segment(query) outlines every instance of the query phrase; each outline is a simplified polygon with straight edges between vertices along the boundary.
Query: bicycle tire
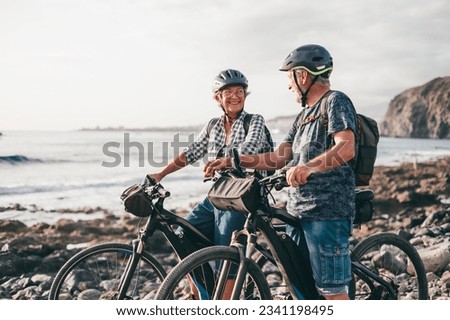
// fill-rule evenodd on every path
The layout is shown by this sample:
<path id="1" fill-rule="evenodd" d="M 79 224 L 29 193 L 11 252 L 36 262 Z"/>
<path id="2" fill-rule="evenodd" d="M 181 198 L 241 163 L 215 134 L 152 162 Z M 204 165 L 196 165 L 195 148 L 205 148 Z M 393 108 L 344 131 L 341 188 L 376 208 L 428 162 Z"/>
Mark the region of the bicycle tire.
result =
<path id="1" fill-rule="evenodd" d="M 156 300 L 181 299 L 179 300 L 188 299 L 210 300 L 214 295 L 216 287 L 217 273 L 215 273 L 212 266 L 225 261 L 230 261 L 235 268 L 232 270 L 237 270 L 237 266 L 241 261 L 238 249 L 234 247 L 218 246 L 213 246 L 202 249 L 191 254 L 174 267 L 168 274 L 161 285 L 156 296 Z M 270 300 L 271 296 L 268 284 L 262 272 L 253 260 L 249 260 L 244 286 L 241 291 L 239 299 L 248 300 Z M 195 289 L 190 286 L 193 282 L 196 284 Z M 197 291 L 197 297 L 193 291 Z"/>
<path id="2" fill-rule="evenodd" d="M 424 300 L 428 299 L 428 286 L 424 264 L 417 251 L 410 243 L 402 238 L 398 235 L 390 233 L 381 233 L 370 236 L 357 244 L 352 253 L 352 261 L 357 261 L 361 263 L 390 284 L 394 290 L 393 294 L 386 290 L 386 287 L 375 281 L 371 278 L 364 280 L 365 276 L 358 277 L 353 269 L 353 274 L 355 278 L 355 286 L 350 286 L 350 296 L 359 299 L 386 300 L 391 299 L 395 300 L 410 299 Z"/>
<path id="3" fill-rule="evenodd" d="M 127 263 L 133 252 L 132 246 L 120 243 L 104 243 L 87 248 L 81 251 L 68 260 L 59 271 L 55 277 L 50 290 L 49 300 L 110 300 L 117 299 L 117 289 Z M 156 259 L 147 252 L 143 252 L 141 259 L 138 264 L 126 294 L 126 299 L 153 299 L 159 286 L 166 274 L 165 270 Z"/>

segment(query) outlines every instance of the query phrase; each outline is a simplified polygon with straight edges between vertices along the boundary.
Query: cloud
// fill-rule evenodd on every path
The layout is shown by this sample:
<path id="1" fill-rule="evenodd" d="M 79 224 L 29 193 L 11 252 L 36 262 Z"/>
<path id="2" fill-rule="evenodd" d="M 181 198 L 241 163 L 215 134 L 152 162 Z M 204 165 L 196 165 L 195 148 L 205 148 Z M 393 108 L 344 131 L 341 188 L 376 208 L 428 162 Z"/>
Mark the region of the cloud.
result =
<path id="1" fill-rule="evenodd" d="M 450 74 L 449 7 L 446 0 L 421 1 L 417 0 L 376 0 L 365 2 L 352 0 L 303 2 L 287 0 L 257 1 L 222 0 L 116 1 L 35 0 L 17 2 L 5 0 L 0 3 L 0 84 L 3 89 L 0 95 L 0 108 L 5 111 L 0 118 L 0 128 L 47 128 L 46 120 L 53 111 L 62 108 L 77 108 L 78 112 L 69 116 L 58 113 L 60 129 L 84 127 L 92 123 L 104 126 L 131 126 L 195 124 L 205 122 L 218 112 L 210 93 L 211 81 L 217 72 L 228 67 L 240 69 L 248 76 L 253 93 L 247 103 L 249 111 L 262 113 L 266 118 L 296 113 L 298 107 L 287 89 L 286 74 L 277 71 L 287 54 L 302 43 L 319 43 L 328 48 L 335 59 L 335 69 L 332 76 L 332 86 L 347 93 L 363 111 L 381 118 L 393 96 L 410 87 L 420 85 L 436 77 Z M 27 116 L 27 110 L 33 110 L 38 105 L 43 116 L 39 121 Z M 86 117 L 94 111 L 96 117 Z"/>

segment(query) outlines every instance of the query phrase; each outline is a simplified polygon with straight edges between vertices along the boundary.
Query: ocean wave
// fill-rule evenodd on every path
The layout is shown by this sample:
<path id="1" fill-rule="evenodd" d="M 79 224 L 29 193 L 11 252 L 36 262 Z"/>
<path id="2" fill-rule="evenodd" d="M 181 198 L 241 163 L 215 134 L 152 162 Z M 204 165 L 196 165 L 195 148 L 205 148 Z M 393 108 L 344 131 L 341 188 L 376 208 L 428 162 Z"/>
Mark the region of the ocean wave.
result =
<path id="1" fill-rule="evenodd" d="M 0 196 L 22 195 L 26 194 L 55 192 L 59 193 L 74 190 L 92 189 L 96 190 L 113 188 L 124 189 L 130 185 L 143 182 L 144 176 L 140 177 L 131 177 L 99 181 L 88 181 L 69 183 L 50 183 L 44 184 L 42 183 L 34 185 L 26 184 L 20 184 L 5 186 L 0 186 Z M 178 177 L 175 175 L 169 177 L 162 182 L 163 185 L 167 185 L 173 187 L 174 185 L 185 185 L 185 183 L 192 183 L 192 181 L 202 181 L 197 178 L 199 177 L 194 177 L 187 175 L 182 175 Z"/>
<path id="2" fill-rule="evenodd" d="M 0 156 L 0 164 L 17 165 L 25 164 L 46 163 L 56 163 L 71 162 L 68 160 L 64 160 L 44 159 L 32 158 L 22 155 L 11 155 L 9 156 Z"/>
<path id="3" fill-rule="evenodd" d="M 0 187 L 0 196 L 8 195 L 27 194 L 37 193 L 54 192 L 60 192 L 72 190 L 89 189 L 91 188 L 98 189 L 114 187 L 122 185 L 116 182 L 91 182 L 93 183 L 71 184 L 61 184 L 35 185 L 20 185 L 5 187 Z"/>
<path id="4" fill-rule="evenodd" d="M 29 158 L 25 156 L 21 155 L 13 155 L 9 156 L 0 156 L 0 163 L 14 164 L 29 163 L 40 162 L 38 163 L 43 162 L 43 161 L 39 159 Z"/>

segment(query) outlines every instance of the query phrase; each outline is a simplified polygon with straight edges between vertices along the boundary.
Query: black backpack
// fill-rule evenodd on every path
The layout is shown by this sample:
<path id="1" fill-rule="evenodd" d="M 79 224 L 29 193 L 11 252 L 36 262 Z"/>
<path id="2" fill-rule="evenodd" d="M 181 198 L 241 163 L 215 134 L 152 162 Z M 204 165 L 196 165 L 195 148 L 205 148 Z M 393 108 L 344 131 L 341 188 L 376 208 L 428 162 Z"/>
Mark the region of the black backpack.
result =
<path id="1" fill-rule="evenodd" d="M 274 143 L 269 130 L 266 125 L 264 127 L 264 131 L 268 145 L 269 145 L 269 149 L 267 149 L 263 152 L 273 152 L 274 150 Z M 244 118 L 243 122 L 245 134 L 246 136 L 248 133 L 249 127 L 253 114 L 251 114 L 247 113 Z M 212 118 L 208 124 L 207 130 L 209 136 L 213 126 L 221 119 L 219 118 Z M 276 171 L 268 170 L 266 175 L 273 175 Z"/>
<path id="2" fill-rule="evenodd" d="M 371 118 L 357 113 L 356 123 L 357 127 L 357 132 L 355 136 L 356 152 L 357 154 L 354 160 L 355 182 L 357 186 L 365 186 L 369 185 L 370 180 L 373 174 L 375 161 L 377 154 L 377 145 L 379 141 L 379 132 L 377 122 Z M 328 98 L 332 90 L 330 90 L 321 98 L 320 107 L 320 114 L 314 117 L 310 117 L 300 122 L 300 125 L 304 125 L 321 117 L 326 129 L 328 124 L 327 109 Z"/>

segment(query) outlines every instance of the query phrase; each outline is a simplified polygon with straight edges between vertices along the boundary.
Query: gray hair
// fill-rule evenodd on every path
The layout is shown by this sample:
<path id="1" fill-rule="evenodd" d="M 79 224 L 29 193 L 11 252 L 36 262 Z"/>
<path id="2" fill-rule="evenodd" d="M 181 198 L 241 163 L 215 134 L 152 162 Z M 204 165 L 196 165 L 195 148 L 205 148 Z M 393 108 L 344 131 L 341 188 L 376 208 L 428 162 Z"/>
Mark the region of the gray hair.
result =
<path id="1" fill-rule="evenodd" d="M 323 76 L 318 76 L 318 77 L 315 83 L 324 86 L 331 86 L 331 83 L 329 78 L 321 77 Z M 303 70 L 308 73 L 311 77 L 315 76 L 311 74 L 311 73 L 304 69 L 294 69 L 294 73 L 295 71 L 297 74 L 302 70 Z"/>
<path id="2" fill-rule="evenodd" d="M 328 78 L 326 78 L 319 76 L 317 80 L 316 81 L 317 84 L 324 86 L 330 86 L 330 79 Z"/>

